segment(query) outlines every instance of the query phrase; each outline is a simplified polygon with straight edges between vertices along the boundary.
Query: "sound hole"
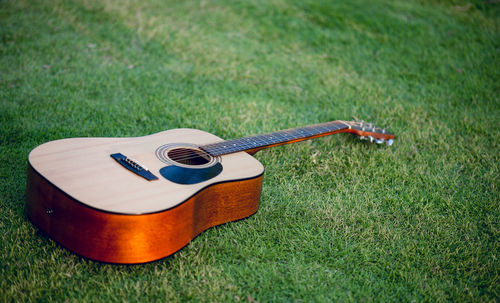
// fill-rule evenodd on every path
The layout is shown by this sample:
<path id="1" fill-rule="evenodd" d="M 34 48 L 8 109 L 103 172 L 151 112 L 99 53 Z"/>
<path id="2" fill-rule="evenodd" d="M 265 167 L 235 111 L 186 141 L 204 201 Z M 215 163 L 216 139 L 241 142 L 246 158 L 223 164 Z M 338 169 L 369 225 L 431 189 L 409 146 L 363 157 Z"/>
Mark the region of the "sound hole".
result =
<path id="1" fill-rule="evenodd" d="M 189 148 L 175 148 L 168 151 L 167 154 L 168 158 L 178 163 L 186 165 L 202 165 L 206 164 L 210 162 L 210 156 L 200 150 Z"/>

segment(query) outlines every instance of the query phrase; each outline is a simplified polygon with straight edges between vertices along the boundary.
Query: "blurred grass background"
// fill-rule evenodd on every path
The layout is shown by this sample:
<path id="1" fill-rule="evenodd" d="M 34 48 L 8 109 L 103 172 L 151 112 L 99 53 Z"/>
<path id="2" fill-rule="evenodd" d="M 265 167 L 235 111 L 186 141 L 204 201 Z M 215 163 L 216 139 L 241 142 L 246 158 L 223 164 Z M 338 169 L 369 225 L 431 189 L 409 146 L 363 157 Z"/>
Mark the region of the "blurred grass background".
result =
<path id="1" fill-rule="evenodd" d="M 266 302 L 271 301 L 499 301 L 499 134 L 500 124 L 499 3 L 495 1 L 277 1 L 95 1 L 91 0 L 1 1 L 0 11 L 0 301 L 214 301 Z M 362 143 L 343 134 L 259 152 L 256 156 L 266 167 L 260 210 L 254 217 L 210 229 L 174 256 L 150 264 L 129 266 L 103 264 L 83 259 L 65 250 L 39 232 L 27 219 L 24 209 L 27 157 L 30 150 L 46 141 L 69 137 L 141 136 L 173 128 L 188 127 L 205 130 L 228 139 L 338 119 L 349 120 L 354 116 L 387 128 L 398 136 L 391 148 Z"/>

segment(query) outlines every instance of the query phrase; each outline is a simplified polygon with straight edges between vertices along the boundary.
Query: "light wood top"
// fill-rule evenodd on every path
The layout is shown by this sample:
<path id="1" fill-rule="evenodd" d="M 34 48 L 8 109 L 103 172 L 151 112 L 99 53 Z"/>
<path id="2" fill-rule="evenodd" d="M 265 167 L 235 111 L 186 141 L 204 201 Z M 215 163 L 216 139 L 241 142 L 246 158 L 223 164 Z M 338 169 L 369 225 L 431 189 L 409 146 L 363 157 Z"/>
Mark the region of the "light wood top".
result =
<path id="1" fill-rule="evenodd" d="M 241 152 L 220 156 L 223 167 L 221 174 L 210 180 L 196 184 L 186 185 L 177 184 L 167 180 L 160 175 L 159 169 L 167 165 L 159 160 L 155 155 L 155 151 L 160 145 L 175 143 L 185 143 L 201 145 L 224 141 L 218 137 L 203 131 L 192 129 L 174 129 L 143 137 L 127 138 L 76 138 L 57 140 L 40 145 L 29 154 L 29 162 L 34 169 L 53 184 L 73 198 L 84 204 L 97 209 L 110 212 L 126 214 L 141 214 L 157 212 L 171 208 L 181 203 L 202 189 L 215 183 L 256 177 L 264 172 L 264 168 L 260 162 L 245 152 Z M 121 153 L 137 161 L 148 168 L 160 180 L 148 181 L 126 169 L 109 156 L 113 153 Z"/>

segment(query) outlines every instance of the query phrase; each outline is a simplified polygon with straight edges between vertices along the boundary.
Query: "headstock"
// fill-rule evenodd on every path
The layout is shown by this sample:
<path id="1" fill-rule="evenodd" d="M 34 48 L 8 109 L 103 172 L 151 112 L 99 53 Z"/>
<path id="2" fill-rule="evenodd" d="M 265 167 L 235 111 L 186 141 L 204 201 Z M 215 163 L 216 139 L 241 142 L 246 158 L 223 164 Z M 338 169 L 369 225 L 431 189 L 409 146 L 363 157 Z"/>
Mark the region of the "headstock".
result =
<path id="1" fill-rule="evenodd" d="M 380 144 L 384 143 L 388 145 L 388 146 L 392 145 L 395 135 L 391 133 L 385 129 L 376 126 L 371 123 L 369 123 L 362 121 L 341 121 L 347 125 L 349 129 L 345 131 L 358 136 L 360 140 L 368 140 L 375 143 Z"/>

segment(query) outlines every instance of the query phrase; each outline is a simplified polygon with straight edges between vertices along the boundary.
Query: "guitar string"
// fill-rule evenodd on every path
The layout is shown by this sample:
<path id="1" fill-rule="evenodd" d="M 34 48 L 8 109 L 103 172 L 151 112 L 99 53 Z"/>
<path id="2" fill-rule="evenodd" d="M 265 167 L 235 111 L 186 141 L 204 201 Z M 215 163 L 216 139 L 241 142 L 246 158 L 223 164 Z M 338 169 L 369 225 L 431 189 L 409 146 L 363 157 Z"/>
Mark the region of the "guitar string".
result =
<path id="1" fill-rule="evenodd" d="M 290 141 L 297 139 L 311 137 L 318 134 L 323 134 L 353 127 L 355 128 L 364 127 L 364 123 L 356 122 L 350 122 L 339 120 L 335 121 L 298 128 L 290 129 L 267 134 L 230 140 L 199 146 L 199 150 L 192 150 L 184 152 L 179 152 L 174 156 L 179 158 L 170 157 L 175 161 L 183 161 L 198 158 L 207 155 L 210 157 L 216 156 L 248 150 L 253 148 L 264 147 L 268 145 Z M 299 131 L 302 135 L 306 129 L 312 130 L 313 132 L 305 131 L 305 136 L 291 137 L 292 138 L 286 137 L 288 132 L 295 131 Z M 228 148 L 225 146 L 233 142 L 245 140 L 248 141 L 254 138 L 253 144 L 246 146 L 248 143 L 239 143 L 237 146 L 234 142 L 232 147 Z M 217 154 L 212 155 L 209 150 L 208 152 L 202 149 L 202 148 L 207 146 L 216 146 L 212 151 Z M 265 140 L 274 137 L 281 137 L 286 140 L 270 141 Z M 369 124 L 367 128 L 372 128 L 372 132 L 376 129 L 382 129 Z M 339 128 L 335 127 L 332 129 L 326 127 L 330 126 L 337 126 L 340 124 L 344 126 Z M 200 152 L 204 154 L 200 156 L 200 154 L 192 156 L 191 155 L 196 152 Z M 315 132 L 316 130 L 320 130 L 322 128 L 326 128 L 326 131 Z M 259 145 L 255 145 L 255 141 L 261 141 Z M 216 147 L 217 145 L 227 144 L 222 147 Z"/>
<path id="2" fill-rule="evenodd" d="M 247 150 L 251 150 L 253 148 L 264 147 L 268 145 L 290 141 L 297 139 L 311 137 L 317 134 L 324 134 L 330 132 L 334 132 L 338 130 L 343 130 L 349 127 L 339 128 L 317 133 L 309 133 L 309 135 L 289 138 L 286 136 L 285 140 L 273 141 L 265 141 L 266 135 L 259 135 L 252 137 L 248 137 L 225 141 L 199 146 L 199 150 L 193 149 L 189 151 L 183 152 L 178 152 L 175 156 L 180 158 L 174 158 L 174 156 L 169 156 L 169 157 L 176 162 L 189 160 L 199 158 L 204 156 L 213 157 L 219 156 L 223 155 Z M 236 148 L 232 147 L 232 148 L 217 147 L 211 151 L 217 154 L 212 154 L 202 149 L 203 147 L 211 145 L 216 145 L 227 144 L 232 141 L 245 140 L 249 140 L 253 138 L 264 142 L 258 142 L 262 144 L 257 145 L 253 144 L 249 146 L 245 146 L 245 143 L 237 145 L 233 144 Z M 281 132 L 271 133 L 267 135 L 279 136 L 282 131 Z M 191 155 L 198 153 L 202 153 L 202 155 L 198 154 L 193 156 Z M 291 130 L 297 130 L 296 128 Z M 188 147 L 183 149 L 189 149 Z M 349 126 L 347 123 L 345 125 Z M 373 130 L 377 127 L 373 128 Z"/>
<path id="3" fill-rule="evenodd" d="M 248 137 L 225 141 L 199 146 L 200 150 L 193 149 L 189 151 L 182 152 L 178 152 L 174 155 L 169 157 L 175 161 L 183 161 L 203 157 L 203 155 L 213 156 L 217 156 L 246 150 L 258 147 L 263 147 L 268 145 L 290 141 L 295 139 L 306 138 L 319 134 L 323 134 L 345 129 L 347 127 L 335 128 L 331 129 L 327 128 L 319 132 L 314 131 L 329 126 L 324 124 L 309 126 L 307 127 L 288 130 L 267 134 L 254 136 L 255 137 Z M 287 137 L 285 131 L 296 131 L 301 129 L 301 136 L 297 137 Z M 235 143 L 228 149 L 226 145 L 236 141 L 247 140 L 254 139 L 253 144 L 247 142 L 245 143 L 236 145 Z M 216 145 L 215 149 L 210 150 L 217 154 L 212 154 L 200 148 L 211 145 Z M 304 128 L 310 128 L 313 127 L 313 132 L 305 132 L 306 136 L 302 136 Z M 265 140 L 274 137 L 281 138 L 285 140 L 271 141 L 267 141 Z M 202 155 L 191 155 L 198 152 L 204 153 Z M 255 140 L 261 141 L 259 145 L 255 145 Z M 227 144 L 222 147 L 217 147 L 217 145 L 221 145 L 223 144 Z M 333 124 L 331 121 L 327 124 Z"/>
<path id="4" fill-rule="evenodd" d="M 246 148 L 259 147 L 289 141 L 296 139 L 309 137 L 318 134 L 326 133 L 353 127 L 357 128 L 362 127 L 364 128 L 364 123 L 360 122 L 350 122 L 339 120 L 298 128 L 280 131 L 272 133 L 236 139 L 198 146 L 201 148 L 211 146 L 216 146 L 212 151 L 217 153 L 221 151 L 225 153 L 214 155 L 215 156 L 230 153 L 246 150 Z M 293 131 L 300 131 L 301 136 L 295 137 L 287 137 L 288 132 L 292 132 Z M 176 156 L 184 156 L 191 155 L 195 151 L 188 151 L 184 152 L 177 152 Z M 266 141 L 266 139 L 273 138 L 273 136 L 278 138 L 282 136 L 284 140 L 272 141 Z M 227 148 L 226 145 L 228 145 L 232 142 L 243 141 L 243 140 L 248 141 L 245 143 L 233 143 L 233 148 Z M 383 129 L 376 127 L 371 124 L 367 124 L 368 128 L 372 128 L 372 132 L 376 129 L 384 130 Z M 331 129 L 327 126 L 339 126 L 339 124 L 346 127 L 335 128 Z M 181 160 L 200 157 L 197 155 L 193 157 L 183 158 L 179 158 L 176 160 Z M 203 150 L 200 151 L 212 157 L 211 153 Z M 251 146 L 245 146 L 251 139 L 253 139 Z M 323 131 L 317 132 L 315 130 L 321 130 L 323 127 Z M 217 145 L 223 145 L 223 147 L 217 147 Z M 306 136 L 303 135 L 305 129 Z M 255 144 L 258 141 L 259 145 Z M 188 147 L 183 149 L 189 149 Z"/>
<path id="5" fill-rule="evenodd" d="M 197 151 L 210 155 L 210 151 L 215 152 L 218 154 L 212 156 L 223 155 L 218 153 L 221 152 L 231 153 L 245 150 L 257 147 L 262 147 L 268 145 L 290 141 L 296 139 L 310 137 L 319 134 L 323 134 L 343 129 L 335 128 L 332 129 L 328 128 L 327 129 L 319 132 L 305 132 L 306 136 L 302 136 L 303 132 L 301 130 L 301 136 L 295 137 L 288 137 L 284 130 L 279 132 L 242 138 L 199 146 L 200 150 L 193 149 L 188 151 L 176 152 L 175 155 L 170 156 L 171 158 L 176 157 L 175 160 L 181 160 L 196 158 L 201 155 L 190 156 L 185 158 L 177 158 L 183 156 L 191 155 Z M 208 152 L 202 149 L 208 146 L 215 146 L 215 148 L 211 148 Z M 266 140 L 275 137 L 282 140 L 274 140 L 270 141 Z M 248 141 L 243 143 L 238 142 L 238 146 L 236 143 L 232 143 L 238 141 Z M 258 146 L 255 143 L 256 141 L 260 141 Z M 189 148 L 184 148 L 180 147 L 179 149 L 191 149 Z M 216 145 L 223 145 L 223 147 L 219 147 Z M 252 143 L 247 142 L 253 139 Z M 170 151 L 175 153 L 175 150 Z M 230 146 L 228 149 L 226 145 Z M 318 130 L 321 127 L 317 127 Z M 297 130 L 296 128 L 291 130 Z"/>
<path id="6" fill-rule="evenodd" d="M 285 142 L 303 138 L 311 137 L 318 134 L 324 134 L 345 129 L 349 127 L 332 128 L 334 129 L 326 128 L 326 131 L 314 132 L 315 133 L 305 132 L 306 136 L 302 136 L 288 138 L 286 132 L 295 131 L 300 130 L 303 135 L 303 129 L 311 128 L 314 131 L 324 127 L 327 127 L 332 125 L 338 126 L 337 120 L 327 123 L 309 126 L 301 128 L 296 128 L 262 135 L 258 135 L 251 137 L 247 137 L 225 141 L 199 146 L 200 150 L 192 149 L 188 151 L 178 152 L 173 156 L 167 156 L 176 162 L 194 159 L 207 155 L 211 157 L 248 150 L 253 148 Z M 217 153 L 213 155 L 202 149 L 204 146 L 228 144 L 232 141 L 249 140 L 251 139 L 261 141 L 259 145 L 244 143 L 237 145 L 233 142 L 233 146 L 229 148 L 225 147 L 217 147 L 212 151 Z M 271 141 L 265 141 L 270 138 L 265 136 L 275 137 L 279 138 L 280 136 L 285 140 Z M 204 153 L 202 155 L 198 154 L 194 155 L 198 152 Z M 190 149 L 188 146 L 182 149 Z M 347 125 L 343 121 L 342 125 Z"/>
<path id="7" fill-rule="evenodd" d="M 251 150 L 253 148 L 263 147 L 277 143 L 281 143 L 294 140 L 295 139 L 280 141 L 272 142 L 265 142 L 269 144 L 255 145 L 247 146 L 247 148 L 243 145 L 238 145 L 238 148 L 234 149 L 234 148 L 229 149 L 219 148 L 211 152 L 215 152 L 215 154 L 212 154 L 200 148 L 204 146 L 199 146 L 200 149 L 192 149 L 192 151 L 184 152 L 180 152 L 173 156 L 167 156 L 171 159 L 177 162 L 189 160 L 198 158 L 206 156 L 211 157 L 215 157 L 223 155 L 228 154 L 239 152 L 247 150 Z M 312 137 L 312 136 L 298 137 L 303 138 Z M 200 154 L 194 155 L 196 153 Z M 297 139 L 299 138 L 294 138 Z M 227 141 L 222 141 L 225 142 Z"/>

